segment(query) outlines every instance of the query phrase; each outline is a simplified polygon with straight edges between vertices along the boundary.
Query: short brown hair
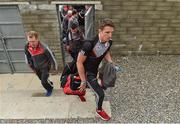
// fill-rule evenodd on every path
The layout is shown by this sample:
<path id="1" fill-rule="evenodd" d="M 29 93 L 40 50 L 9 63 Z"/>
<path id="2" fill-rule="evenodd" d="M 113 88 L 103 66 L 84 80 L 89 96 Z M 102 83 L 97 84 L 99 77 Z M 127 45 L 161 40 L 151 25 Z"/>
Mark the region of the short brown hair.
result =
<path id="1" fill-rule="evenodd" d="M 103 27 L 109 26 L 115 28 L 114 23 L 109 19 L 104 19 L 100 21 L 99 25 L 99 29 L 103 30 L 105 28 Z"/>
<path id="2" fill-rule="evenodd" d="M 39 35 L 38 32 L 34 31 L 29 31 L 28 33 L 27 31 L 27 36 L 30 38 L 35 37 L 37 39 Z"/>

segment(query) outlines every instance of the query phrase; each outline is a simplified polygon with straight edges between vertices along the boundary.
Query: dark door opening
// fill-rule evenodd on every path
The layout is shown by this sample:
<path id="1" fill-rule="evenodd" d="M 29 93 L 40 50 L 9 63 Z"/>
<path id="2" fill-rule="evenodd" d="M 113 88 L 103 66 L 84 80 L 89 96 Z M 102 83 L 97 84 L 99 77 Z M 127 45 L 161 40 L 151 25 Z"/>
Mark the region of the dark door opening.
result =
<path id="1" fill-rule="evenodd" d="M 84 39 L 91 39 L 94 35 L 94 30 L 95 12 L 94 5 L 82 5 L 84 4 L 74 5 L 69 4 L 67 5 L 57 5 L 58 19 L 59 19 L 60 33 L 61 49 L 63 60 L 63 65 L 65 65 L 67 63 L 72 61 L 72 58 L 70 54 L 69 54 L 66 45 L 67 47 L 68 34 L 67 32 L 69 31 L 71 27 L 71 23 L 70 23 L 73 17 L 74 11 L 75 9 L 76 13 L 75 18 L 77 19 L 78 23 L 78 30 L 83 33 Z"/>

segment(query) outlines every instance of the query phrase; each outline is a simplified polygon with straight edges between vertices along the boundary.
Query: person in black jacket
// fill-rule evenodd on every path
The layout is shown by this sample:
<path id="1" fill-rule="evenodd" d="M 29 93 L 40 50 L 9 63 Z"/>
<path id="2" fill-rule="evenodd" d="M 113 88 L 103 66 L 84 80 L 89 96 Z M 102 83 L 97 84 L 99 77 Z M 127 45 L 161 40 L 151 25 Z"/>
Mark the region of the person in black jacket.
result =
<path id="1" fill-rule="evenodd" d="M 67 38 L 66 48 L 67 50 L 70 54 L 74 61 L 78 60 L 77 59 L 78 53 L 81 48 L 84 41 L 84 33 L 79 29 L 79 25 L 75 23 L 71 23 L 70 28 L 68 31 L 67 36 L 66 40 Z"/>
<path id="2" fill-rule="evenodd" d="M 54 69 L 58 70 L 57 69 L 57 63 L 53 54 L 51 50 L 44 44 L 39 41 L 38 37 L 38 33 L 35 31 L 29 31 L 27 34 L 27 38 L 28 42 L 25 46 L 25 55 L 26 61 L 27 63 L 30 67 L 36 74 L 41 81 L 42 86 L 47 90 L 46 95 L 46 96 L 50 96 L 52 93 L 53 87 L 53 83 L 48 79 L 49 75 L 49 72 L 51 68 L 51 64 L 53 64 Z"/>
<path id="3" fill-rule="evenodd" d="M 67 78 L 69 74 L 73 74 L 77 73 L 76 62 L 79 50 L 81 49 L 82 45 L 84 42 L 84 36 L 83 32 L 80 31 L 78 25 L 75 23 L 71 23 L 70 27 L 70 31 L 69 29 L 66 38 L 67 36 L 66 40 L 67 39 L 66 45 L 66 49 L 73 59 L 71 62 L 66 64 L 63 70 L 62 74 L 60 78 L 61 85 L 62 89 L 64 87 L 67 80 Z"/>
<path id="4" fill-rule="evenodd" d="M 103 19 L 99 26 L 99 32 L 97 36 L 92 40 L 88 41 L 85 41 L 78 55 L 77 62 L 77 66 L 78 72 L 80 76 L 81 80 L 81 84 L 79 88 L 80 91 L 84 91 L 86 87 L 86 83 L 95 94 L 97 108 L 96 109 L 96 113 L 104 120 L 108 121 L 110 118 L 108 114 L 103 110 L 102 106 L 105 94 L 103 89 L 98 83 L 97 77 L 98 69 L 100 62 L 104 59 L 109 62 L 112 62 L 112 59 L 109 51 L 112 44 L 112 39 L 111 41 L 113 30 L 114 32 L 114 25 L 112 21 L 108 19 L 105 19 L 104 21 Z"/>

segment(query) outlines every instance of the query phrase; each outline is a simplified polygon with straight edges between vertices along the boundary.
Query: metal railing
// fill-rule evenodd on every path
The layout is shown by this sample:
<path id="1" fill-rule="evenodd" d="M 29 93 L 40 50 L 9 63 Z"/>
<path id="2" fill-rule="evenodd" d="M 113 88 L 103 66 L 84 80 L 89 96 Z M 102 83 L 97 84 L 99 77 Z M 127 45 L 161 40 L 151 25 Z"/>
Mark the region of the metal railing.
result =
<path id="1" fill-rule="evenodd" d="M 9 66 L 11 71 L 11 74 L 13 74 L 15 69 L 10 58 L 10 55 L 8 54 L 8 50 L 7 50 L 5 37 L 3 35 L 1 31 L 1 27 L 0 30 L 0 37 L 2 44 L 4 52 L 7 58 L 6 64 L 7 62 Z"/>

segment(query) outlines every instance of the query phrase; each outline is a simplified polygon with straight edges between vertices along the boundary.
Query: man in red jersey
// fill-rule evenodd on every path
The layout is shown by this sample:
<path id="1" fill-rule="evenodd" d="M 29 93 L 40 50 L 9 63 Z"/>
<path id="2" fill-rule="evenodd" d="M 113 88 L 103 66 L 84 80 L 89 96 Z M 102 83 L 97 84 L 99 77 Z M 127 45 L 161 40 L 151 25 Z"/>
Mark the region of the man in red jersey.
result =
<path id="1" fill-rule="evenodd" d="M 38 37 L 38 33 L 35 31 L 31 31 L 27 33 L 27 38 L 28 42 L 25 46 L 25 53 L 26 61 L 27 63 L 30 67 L 36 74 L 41 81 L 42 86 L 46 89 L 46 96 L 51 96 L 53 88 L 53 83 L 48 79 L 49 75 L 49 72 L 51 68 L 51 64 L 53 64 L 54 69 L 58 70 L 57 69 L 57 63 L 53 54 L 51 50 L 44 44 L 39 41 Z"/>

